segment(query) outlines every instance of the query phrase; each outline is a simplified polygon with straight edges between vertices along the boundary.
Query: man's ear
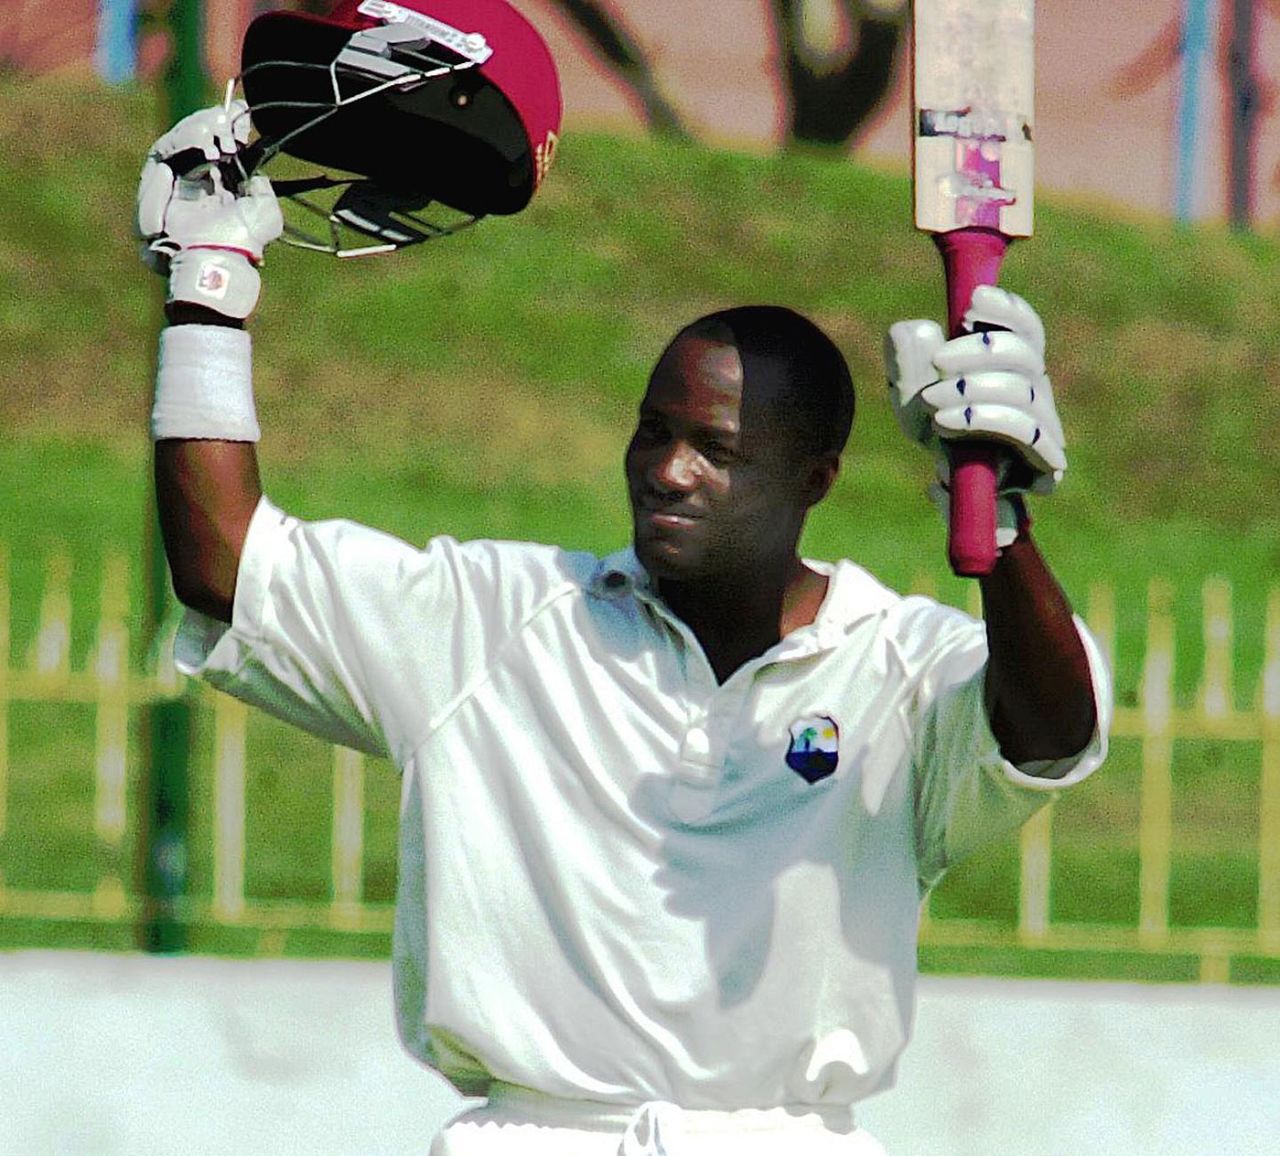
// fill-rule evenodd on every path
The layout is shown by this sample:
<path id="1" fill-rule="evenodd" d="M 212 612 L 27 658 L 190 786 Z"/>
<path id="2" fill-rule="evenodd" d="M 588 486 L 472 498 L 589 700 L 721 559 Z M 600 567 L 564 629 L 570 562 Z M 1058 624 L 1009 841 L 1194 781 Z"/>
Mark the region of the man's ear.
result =
<path id="1" fill-rule="evenodd" d="M 815 506 L 827 496 L 838 477 L 840 466 L 840 454 L 833 452 L 827 452 L 809 459 L 805 484 L 805 500 L 808 507 Z"/>

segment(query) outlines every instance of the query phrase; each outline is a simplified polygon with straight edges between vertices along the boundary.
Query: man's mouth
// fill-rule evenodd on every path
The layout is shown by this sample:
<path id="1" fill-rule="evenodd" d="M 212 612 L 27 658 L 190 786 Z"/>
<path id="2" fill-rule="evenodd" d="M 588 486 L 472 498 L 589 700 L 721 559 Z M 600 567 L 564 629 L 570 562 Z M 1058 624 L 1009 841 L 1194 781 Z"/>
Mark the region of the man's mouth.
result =
<path id="1" fill-rule="evenodd" d="M 662 529 L 682 529 L 691 527 L 696 524 L 696 519 L 691 517 L 659 511 L 653 511 L 645 513 L 644 518 L 651 527 Z"/>
<path id="2" fill-rule="evenodd" d="M 668 503 L 657 500 L 641 498 L 635 504 L 636 518 L 655 527 L 677 528 L 689 526 L 696 522 L 701 514 L 684 505 Z"/>

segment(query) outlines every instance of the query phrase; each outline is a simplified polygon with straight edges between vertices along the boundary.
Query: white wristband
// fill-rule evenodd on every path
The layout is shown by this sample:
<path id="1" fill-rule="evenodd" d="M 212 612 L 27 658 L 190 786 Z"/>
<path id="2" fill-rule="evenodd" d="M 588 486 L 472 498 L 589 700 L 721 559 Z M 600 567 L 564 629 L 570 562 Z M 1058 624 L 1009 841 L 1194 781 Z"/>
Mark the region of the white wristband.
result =
<path id="1" fill-rule="evenodd" d="M 232 327 L 188 324 L 171 326 L 162 331 L 151 426 L 153 440 L 176 439 L 202 439 L 255 442 L 261 438 L 253 396 L 250 334 Z"/>

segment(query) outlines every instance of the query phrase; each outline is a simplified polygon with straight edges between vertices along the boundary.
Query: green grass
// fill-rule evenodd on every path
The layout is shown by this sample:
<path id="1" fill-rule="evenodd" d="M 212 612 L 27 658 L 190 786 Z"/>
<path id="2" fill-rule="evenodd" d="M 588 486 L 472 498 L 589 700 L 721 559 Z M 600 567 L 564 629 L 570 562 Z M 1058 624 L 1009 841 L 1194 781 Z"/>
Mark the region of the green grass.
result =
<path id="1" fill-rule="evenodd" d="M 650 365 L 672 330 L 704 310 L 748 301 L 782 301 L 813 315 L 844 348 L 859 386 L 859 413 L 843 479 L 809 526 L 805 549 L 818 556 L 850 555 L 899 588 L 926 574 L 944 598 L 963 605 L 967 589 L 945 572 L 942 529 L 922 496 L 930 465 L 902 441 L 890 414 L 879 364 L 880 334 L 894 319 L 942 312 L 941 273 L 932 247 L 910 229 L 906 177 L 828 160 L 710 151 L 687 145 L 571 133 L 546 188 L 526 213 L 390 259 L 345 263 L 277 248 L 266 263 L 264 304 L 254 326 L 263 469 L 270 494 L 300 516 L 353 516 L 420 542 L 435 532 L 548 540 L 605 552 L 626 541 L 619 453 Z M 1275 240 L 1086 211 L 1043 195 L 1034 239 L 1012 249 L 1003 282 L 1030 297 L 1048 321 L 1050 364 L 1068 432 L 1071 468 L 1061 493 L 1036 503 L 1037 532 L 1067 591 L 1080 605 L 1097 578 L 1116 587 L 1118 700 L 1135 703 L 1143 653 L 1147 584 L 1157 574 L 1175 587 L 1178 697 L 1189 702 L 1201 676 L 1199 585 L 1211 573 L 1233 581 L 1238 705 L 1249 704 L 1261 670 L 1263 607 L 1280 558 L 1280 450 L 1269 434 L 1280 426 L 1280 246 Z M 160 289 L 137 265 L 130 218 L 140 155 L 159 128 L 150 95 L 63 78 L 21 82 L 0 77 L 0 180 L 10 192 L 0 227 L 0 422 L 0 541 L 8 544 L 13 603 L 12 656 L 20 663 L 33 636 L 48 551 L 73 552 L 73 651 L 78 665 L 92 642 L 103 557 L 117 551 L 132 559 L 132 624 L 141 622 L 149 455 L 144 430 Z M 97 869 L 89 813 L 92 731 L 70 708 L 22 706 L 12 711 L 10 821 L 0 852 L 5 879 L 83 882 Z M 1176 770 L 1175 921 L 1249 923 L 1255 885 L 1257 751 L 1204 743 L 1180 748 Z M 319 747 L 255 721 L 249 886 L 253 895 L 322 895 L 327 872 L 327 754 Z M 1136 750 L 1120 743 L 1109 771 L 1059 808 L 1054 915 L 1126 922 L 1136 915 Z M 960 867 L 936 899 L 942 909 L 1012 918 L 1011 843 Z M 394 889 L 394 778 L 372 773 L 368 893 L 387 899 Z M 209 787 L 194 785 L 193 884 L 209 888 Z"/>

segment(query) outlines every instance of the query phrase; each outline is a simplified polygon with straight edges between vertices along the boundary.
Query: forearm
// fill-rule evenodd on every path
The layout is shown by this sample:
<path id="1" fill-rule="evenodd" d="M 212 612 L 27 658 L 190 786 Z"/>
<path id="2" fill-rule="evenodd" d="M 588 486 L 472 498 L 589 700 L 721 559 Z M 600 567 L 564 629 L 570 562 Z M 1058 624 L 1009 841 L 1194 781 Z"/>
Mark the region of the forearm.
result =
<path id="1" fill-rule="evenodd" d="M 254 443 L 211 440 L 163 440 L 155 445 L 155 482 L 159 520 L 175 593 L 183 604 L 230 623 L 241 551 L 249 523 L 262 493 Z"/>
<path id="2" fill-rule="evenodd" d="M 990 656 L 986 682 L 987 708 L 993 731 L 1005 757 L 1014 763 L 1067 758 L 1085 749 L 1096 728 L 1096 707 L 1088 658 L 1074 622 L 1070 605 L 1027 530 L 1011 545 L 1003 549 L 993 572 L 981 581 Z"/>
<path id="3" fill-rule="evenodd" d="M 182 603 L 224 621 L 230 621 L 240 556 L 247 528 L 262 493 L 255 445 L 252 441 L 163 437 L 156 442 L 154 465 L 158 515 L 175 592 Z M 172 324 L 198 324 L 240 328 L 240 324 L 204 308 L 188 305 L 171 305 L 167 311 Z"/>

